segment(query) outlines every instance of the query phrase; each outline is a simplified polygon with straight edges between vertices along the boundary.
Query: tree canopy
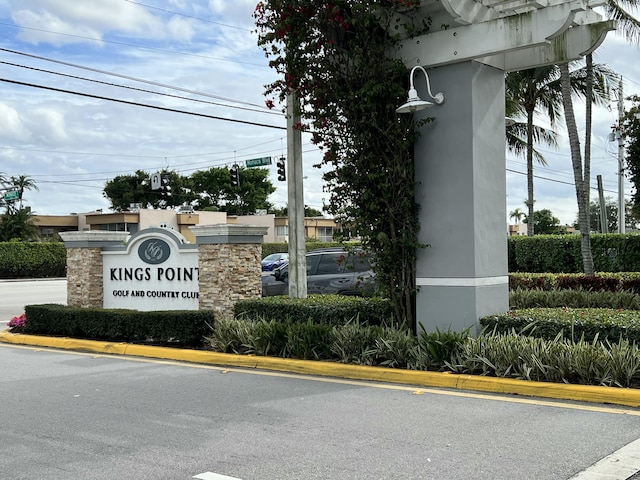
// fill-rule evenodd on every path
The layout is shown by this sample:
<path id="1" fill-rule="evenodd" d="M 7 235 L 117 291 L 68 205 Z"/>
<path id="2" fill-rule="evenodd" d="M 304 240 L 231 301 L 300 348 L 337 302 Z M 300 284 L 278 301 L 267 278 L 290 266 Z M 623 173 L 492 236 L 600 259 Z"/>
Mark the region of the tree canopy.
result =
<path id="1" fill-rule="evenodd" d="M 38 237 L 38 230 L 34 223 L 33 215 L 30 208 L 23 206 L 23 196 L 25 191 L 30 190 L 38 190 L 36 181 L 29 177 L 24 175 L 14 176 L 8 177 L 0 171 L 0 184 L 5 190 L 10 189 L 18 192 L 18 198 L 13 200 L 4 201 L 5 211 L 0 217 L 0 242 L 13 241 L 17 240 L 24 241 L 36 240 Z M 0 198 L 2 198 L 4 191 L 0 191 Z"/>
<path id="2" fill-rule="evenodd" d="M 534 227 L 536 234 L 563 234 L 567 233 L 566 229 L 560 224 L 560 220 L 554 216 L 551 210 L 547 209 L 543 209 L 534 212 Z M 529 218 L 525 217 L 523 222 L 529 224 Z"/>
<path id="3" fill-rule="evenodd" d="M 635 216 L 640 218 L 640 118 L 635 117 L 640 114 L 640 96 L 631 96 L 630 98 L 633 102 L 633 106 L 626 112 L 622 126 L 626 144 L 626 154 L 625 159 L 627 174 L 633 186 L 632 201 L 632 210 Z"/>
<path id="4" fill-rule="evenodd" d="M 605 197 L 605 216 L 607 223 L 607 227 L 608 233 L 616 233 L 618 230 L 618 203 L 610 197 Z M 590 230 L 593 232 L 605 233 L 602 232 L 600 216 L 601 216 L 600 202 L 596 201 L 590 201 Z M 625 224 L 626 229 L 634 229 L 640 222 L 640 218 L 633 213 L 631 201 L 625 201 Z M 579 229 L 579 221 L 577 218 L 574 223 L 574 228 Z"/>
<path id="5" fill-rule="evenodd" d="M 208 170 L 195 172 L 189 176 L 183 176 L 174 171 L 160 171 L 161 176 L 167 178 L 170 189 L 170 196 L 161 190 L 152 190 L 149 172 L 139 170 L 133 175 L 118 176 L 106 183 L 103 194 L 111 203 L 110 208 L 116 211 L 124 211 L 129 209 L 131 204 L 140 204 L 142 208 L 172 208 L 187 204 L 199 210 L 206 210 L 226 211 L 229 215 L 251 214 L 260 209 L 268 209 L 272 206 L 267 197 L 276 190 L 268 177 L 268 170 L 257 168 L 239 168 L 240 184 L 237 188 L 231 185 L 229 170 L 225 167 L 215 167 Z"/>

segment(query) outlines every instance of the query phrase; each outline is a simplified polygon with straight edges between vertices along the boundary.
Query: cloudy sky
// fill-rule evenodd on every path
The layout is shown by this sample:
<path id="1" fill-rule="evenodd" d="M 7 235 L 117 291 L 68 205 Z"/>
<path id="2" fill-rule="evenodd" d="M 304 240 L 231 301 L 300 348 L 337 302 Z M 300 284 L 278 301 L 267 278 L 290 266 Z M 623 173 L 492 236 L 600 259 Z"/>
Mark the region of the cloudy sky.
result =
<path id="1" fill-rule="evenodd" d="M 76 2 L 59 0 L 0 0 L 0 89 L 0 171 L 9 176 L 26 175 L 36 180 L 39 190 L 27 192 L 24 199 L 36 214 L 64 214 L 109 208 L 101 193 L 107 179 L 133 173 L 137 168 L 151 172 L 166 168 L 188 175 L 197 170 L 230 165 L 259 157 L 272 156 L 271 179 L 277 189 L 270 199 L 277 207 L 286 204 L 286 185 L 276 180 L 275 158 L 286 153 L 285 118 L 277 111 L 265 109 L 264 85 L 276 79 L 258 45 L 252 15 L 257 0 L 85 0 Z M 536 209 L 549 208 L 564 223 L 573 223 L 577 211 L 570 158 L 565 134 L 557 151 L 540 146 L 548 162 L 548 167 L 535 166 Z M 614 99 L 610 109 L 598 109 L 594 119 L 593 180 L 601 173 L 607 195 L 617 199 L 617 144 L 607 141 L 612 125 L 617 122 L 617 106 Z M 624 76 L 624 94 L 640 94 L 640 51 L 612 32 L 596 55 L 596 61 L 605 63 Z M 323 202 L 321 172 L 311 166 L 319 162 L 320 154 L 305 135 L 303 142 L 305 170 L 305 203 L 320 210 Z M 524 159 L 507 155 L 507 212 L 524 207 L 526 184 Z M 163 108 L 147 108 L 136 103 Z"/>

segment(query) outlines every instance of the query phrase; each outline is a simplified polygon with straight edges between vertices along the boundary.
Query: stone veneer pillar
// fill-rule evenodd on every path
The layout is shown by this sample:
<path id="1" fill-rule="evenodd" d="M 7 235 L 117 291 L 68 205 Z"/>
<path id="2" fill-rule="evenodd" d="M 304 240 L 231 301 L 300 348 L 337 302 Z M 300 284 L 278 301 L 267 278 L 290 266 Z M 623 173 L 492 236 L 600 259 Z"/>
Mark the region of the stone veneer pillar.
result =
<path id="1" fill-rule="evenodd" d="M 267 233 L 268 227 L 252 225 L 225 224 L 190 227 L 198 245 L 199 281 L 199 308 L 204 309 L 211 309 L 218 315 L 230 318 L 233 314 L 233 306 L 238 300 L 261 297 L 261 262 L 263 236 Z"/>
<path id="2" fill-rule="evenodd" d="M 64 242 L 67 252 L 67 306 L 103 308 L 103 265 L 102 252 L 103 248 L 122 245 L 129 236 L 129 232 L 87 231 L 80 232 L 61 232 L 60 235 Z"/>

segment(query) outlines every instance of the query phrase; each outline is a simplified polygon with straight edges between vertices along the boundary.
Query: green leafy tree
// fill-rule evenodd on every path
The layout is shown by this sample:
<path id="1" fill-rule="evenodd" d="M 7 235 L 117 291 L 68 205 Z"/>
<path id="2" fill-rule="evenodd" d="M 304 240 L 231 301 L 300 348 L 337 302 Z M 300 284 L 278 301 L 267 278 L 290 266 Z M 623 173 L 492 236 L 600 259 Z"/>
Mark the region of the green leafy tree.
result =
<path id="1" fill-rule="evenodd" d="M 617 232 L 618 228 L 618 205 L 616 201 L 610 197 L 605 197 L 605 212 L 607 223 L 608 232 L 611 233 Z M 600 220 L 601 210 L 599 202 L 595 201 L 590 201 L 590 228 L 592 232 L 602 232 Z M 628 200 L 625 203 L 625 223 L 626 229 L 635 229 L 640 220 L 633 210 L 633 203 Z M 578 218 L 573 224 L 576 229 L 580 228 Z"/>
<path id="2" fill-rule="evenodd" d="M 191 175 L 190 180 L 193 195 L 196 199 L 195 204 L 197 209 L 203 209 L 225 211 L 231 215 L 238 215 L 253 214 L 258 210 L 264 209 L 269 210 L 272 206 L 268 199 L 269 195 L 274 192 L 275 188 L 269 178 L 269 170 L 260 168 L 239 168 L 240 183 L 238 187 L 233 187 L 230 182 L 230 174 L 228 169 L 224 167 L 215 167 L 208 170 L 195 172 Z"/>
<path id="3" fill-rule="evenodd" d="M 305 217 L 322 217 L 323 213 L 319 210 L 305 205 L 305 209 L 304 214 Z M 277 208 L 273 208 L 268 212 L 280 217 L 284 217 L 288 216 L 288 205 L 283 207 Z"/>
<path id="4" fill-rule="evenodd" d="M 195 205 L 196 209 L 202 210 L 206 209 L 211 210 L 223 210 L 231 190 L 229 170 L 226 168 L 217 167 L 206 170 L 194 172 L 190 177 L 193 190 L 197 198 Z"/>
<path id="5" fill-rule="evenodd" d="M 561 225 L 559 219 L 553 215 L 552 211 L 548 209 L 542 209 L 534 212 L 534 221 L 536 234 L 563 234 L 567 233 L 566 228 Z M 527 216 L 523 221 L 528 224 L 530 223 Z"/>
<path id="6" fill-rule="evenodd" d="M 416 124 L 410 116 L 399 116 L 395 110 L 406 99 L 407 68 L 392 54 L 400 39 L 396 32 L 414 33 L 428 29 L 428 21 L 411 14 L 422 3 L 414 0 L 377 1 L 339 0 L 329 3 L 318 0 L 262 0 L 256 8 L 255 17 L 259 32 L 259 44 L 270 59 L 270 65 L 280 74 L 280 79 L 268 86 L 265 94 L 278 96 L 283 102 L 292 91 L 299 100 L 304 122 L 296 128 L 313 130 L 313 141 L 324 149 L 323 164 L 330 169 L 323 177 L 330 195 L 327 210 L 344 226 L 343 237 L 358 236 L 366 249 L 374 254 L 377 282 L 394 306 L 396 316 L 415 328 L 415 269 L 418 223 L 412 152 L 416 134 Z M 411 25 L 412 17 L 419 23 Z"/>
<path id="7" fill-rule="evenodd" d="M 102 195 L 110 201 L 110 208 L 114 211 L 125 211 L 129 209 L 131 204 L 138 203 L 144 208 L 158 208 L 160 199 L 158 194 L 151 190 L 150 181 L 150 174 L 142 170 L 137 170 L 134 175 L 123 175 L 117 176 L 106 182 Z"/>
<path id="8" fill-rule="evenodd" d="M 632 107 L 626 112 L 622 126 L 626 144 L 626 148 L 625 163 L 627 174 L 633 186 L 632 201 L 632 211 L 635 217 L 640 217 L 640 118 L 636 118 L 640 115 L 640 97 L 635 95 L 630 97 L 633 102 Z"/>
<path id="9" fill-rule="evenodd" d="M 7 209 L 7 212 L 0 217 L 0 241 L 4 242 L 13 241 L 30 241 L 38 239 L 38 230 L 35 224 L 33 215 L 29 208 L 20 208 L 18 209 Z"/>
<path id="10" fill-rule="evenodd" d="M 195 197 L 191 189 L 191 183 L 189 179 L 181 176 L 174 171 L 160 171 L 161 176 L 168 176 L 171 196 L 162 197 L 160 190 L 151 190 L 151 173 L 138 169 L 133 175 L 122 175 L 114 178 L 106 183 L 102 195 L 110 201 L 110 208 L 114 211 L 125 211 L 129 209 L 131 204 L 140 204 L 142 208 L 169 208 L 192 202 Z"/>

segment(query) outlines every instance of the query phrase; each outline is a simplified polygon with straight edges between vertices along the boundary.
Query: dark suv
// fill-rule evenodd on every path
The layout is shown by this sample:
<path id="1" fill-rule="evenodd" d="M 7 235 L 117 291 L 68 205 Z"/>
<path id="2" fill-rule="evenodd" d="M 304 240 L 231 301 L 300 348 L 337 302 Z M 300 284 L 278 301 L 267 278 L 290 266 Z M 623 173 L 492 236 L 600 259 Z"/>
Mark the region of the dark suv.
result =
<path id="1" fill-rule="evenodd" d="M 306 254 L 307 288 L 308 294 L 372 295 L 376 290 L 373 272 L 369 260 L 369 256 L 363 251 L 358 249 L 347 251 L 341 248 L 312 250 Z M 268 296 L 288 294 L 288 264 L 275 269 L 271 275 L 262 275 L 262 296 Z"/>

